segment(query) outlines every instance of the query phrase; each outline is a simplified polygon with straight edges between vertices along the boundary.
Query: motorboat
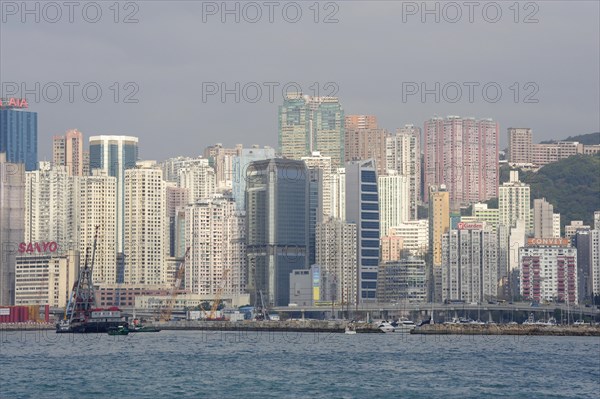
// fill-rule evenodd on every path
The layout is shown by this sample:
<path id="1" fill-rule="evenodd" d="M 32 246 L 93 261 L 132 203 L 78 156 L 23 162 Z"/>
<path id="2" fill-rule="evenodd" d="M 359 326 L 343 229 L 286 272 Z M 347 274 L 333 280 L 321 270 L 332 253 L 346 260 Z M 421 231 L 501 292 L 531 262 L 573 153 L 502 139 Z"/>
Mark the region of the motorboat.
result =
<path id="1" fill-rule="evenodd" d="M 395 329 L 393 325 L 387 321 L 383 321 L 379 323 L 378 322 L 378 326 L 379 330 L 385 333 L 391 333 L 395 332 Z"/>
<path id="2" fill-rule="evenodd" d="M 352 335 L 357 334 L 356 329 L 353 325 L 349 324 L 348 324 L 345 329 L 345 334 Z"/>
<path id="3" fill-rule="evenodd" d="M 411 320 L 404 318 L 401 319 L 391 324 L 394 328 L 394 332 L 409 332 L 415 328 L 416 324 Z"/>

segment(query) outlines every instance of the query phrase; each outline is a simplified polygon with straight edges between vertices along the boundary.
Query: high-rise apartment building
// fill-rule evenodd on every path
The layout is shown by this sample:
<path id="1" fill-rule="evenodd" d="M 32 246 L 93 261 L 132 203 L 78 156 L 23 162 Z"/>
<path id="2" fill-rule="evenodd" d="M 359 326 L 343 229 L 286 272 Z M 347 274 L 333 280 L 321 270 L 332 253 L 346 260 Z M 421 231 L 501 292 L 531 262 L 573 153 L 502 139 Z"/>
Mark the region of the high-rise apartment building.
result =
<path id="1" fill-rule="evenodd" d="M 523 220 L 527 232 L 531 223 L 530 187 L 526 184 L 519 181 L 518 171 L 510 171 L 510 181 L 502 184 L 499 188 L 499 223 L 509 227 L 515 227 L 518 219 Z"/>
<path id="2" fill-rule="evenodd" d="M 569 240 L 563 239 L 534 239 L 528 239 L 527 246 L 520 248 L 520 294 L 526 299 L 538 302 L 543 301 L 562 301 L 572 303 L 578 303 L 577 254 L 577 249 L 569 246 Z"/>
<path id="3" fill-rule="evenodd" d="M 358 281 L 359 285 L 358 294 L 358 302 L 372 301 L 376 299 L 377 274 L 380 256 L 379 251 L 380 223 L 378 187 L 375 160 L 365 160 L 363 161 L 351 161 L 346 164 L 346 221 L 357 225 L 357 255 L 359 274 Z"/>
<path id="4" fill-rule="evenodd" d="M 346 192 L 346 181 L 345 168 L 338 168 L 332 171 L 331 182 L 331 216 L 340 220 L 345 221 L 346 219 L 346 204 L 345 200 Z"/>
<path id="5" fill-rule="evenodd" d="M 233 148 L 224 148 L 220 142 L 212 146 L 206 147 L 203 153 L 203 157 L 209 160 L 209 164 L 215 171 L 216 189 L 221 192 L 231 190 L 233 182 L 233 159 L 241 155 L 242 148 L 242 144 L 238 144 Z"/>
<path id="6" fill-rule="evenodd" d="M 349 115 L 345 117 L 345 129 L 378 129 L 378 124 L 376 116 L 372 115 Z"/>
<path id="7" fill-rule="evenodd" d="M 24 237 L 24 216 L 25 164 L 19 164 L 7 162 L 5 153 L 0 152 L 0 305 L 14 305 L 14 294 L 15 274 L 16 256 L 18 252 L 17 248 L 18 244 L 22 242 Z"/>
<path id="8" fill-rule="evenodd" d="M 319 151 L 323 156 L 331 158 L 332 166 L 336 168 L 343 166 L 344 159 L 344 112 L 337 97 L 313 97 L 296 93 L 287 93 L 283 104 L 279 108 L 279 152 L 283 157 L 295 159 L 310 155 L 314 151 Z"/>
<path id="9" fill-rule="evenodd" d="M 429 186 L 429 247 L 428 251 L 429 255 L 428 274 L 428 300 L 434 302 L 441 302 L 442 286 L 442 237 L 450 228 L 450 194 L 444 185 L 439 186 L 441 187 Z"/>
<path id="10" fill-rule="evenodd" d="M 177 215 L 189 202 L 188 198 L 189 194 L 189 189 L 178 187 L 172 182 L 165 182 L 166 190 L 166 206 L 168 233 L 168 256 L 175 257 L 181 254 L 177 250 Z M 181 256 L 186 252 L 184 250 Z"/>
<path id="11" fill-rule="evenodd" d="M 73 176 L 84 176 L 84 170 L 89 170 L 89 165 L 85 165 L 86 160 L 89 160 L 89 156 L 84 157 L 84 143 L 83 134 L 76 129 L 71 129 L 66 132 L 64 136 L 53 136 L 53 166 L 60 166 L 64 167 L 68 175 Z"/>
<path id="12" fill-rule="evenodd" d="M 189 191 L 188 198 L 189 203 L 194 203 L 195 201 L 202 200 L 209 198 L 216 192 L 216 178 L 214 169 L 209 164 L 208 159 L 203 159 L 199 158 L 189 162 L 186 166 L 181 167 L 178 171 L 178 186 L 181 188 L 185 188 Z"/>
<path id="13" fill-rule="evenodd" d="M 533 230 L 535 238 L 560 238 L 560 214 L 553 213 L 553 205 L 547 202 L 545 198 L 540 199 L 534 199 L 533 216 L 533 222 L 534 226 Z"/>
<path id="14" fill-rule="evenodd" d="M 27 111 L 28 105 L 26 99 L 6 98 L 0 98 L 0 153 L 6 153 L 6 162 L 18 164 L 23 163 L 26 171 L 31 171 L 37 169 L 38 153 L 38 135 L 37 112 Z"/>
<path id="15" fill-rule="evenodd" d="M 247 169 L 246 184 L 246 239 L 248 274 L 248 289 L 254 301 L 262 299 L 267 306 L 287 306 L 289 299 L 289 280 L 291 271 L 297 269 L 306 269 L 308 265 L 309 225 L 309 181 L 306 166 L 303 161 L 284 159 L 272 159 L 252 162 Z"/>
<path id="16" fill-rule="evenodd" d="M 185 209 L 185 246 L 190 248 L 189 258 L 185 266 L 185 288 L 189 293 L 214 296 L 220 291 L 226 295 L 233 295 L 245 293 L 247 281 L 246 274 L 245 241 L 245 219 L 243 211 L 238 211 L 232 198 L 214 194 L 213 198 L 208 198 L 189 205 Z"/>
<path id="17" fill-rule="evenodd" d="M 168 248 L 166 218 L 166 190 L 162 175 L 162 170 L 152 161 L 137 162 L 137 168 L 125 170 L 125 220 L 124 249 L 125 259 L 124 282 L 130 284 L 164 284 L 166 280 L 165 258 Z"/>
<path id="18" fill-rule="evenodd" d="M 93 136 L 89 138 L 90 166 L 90 174 L 95 169 L 101 169 L 109 176 L 116 177 L 116 212 L 117 234 L 116 238 L 117 250 L 120 254 L 123 252 L 124 238 L 124 211 L 125 201 L 124 192 L 125 170 L 135 168 L 138 156 L 138 138 L 130 136 L 103 135 L 99 136 Z"/>
<path id="19" fill-rule="evenodd" d="M 443 234 L 442 243 L 442 300 L 462 300 L 468 303 L 474 302 L 479 303 L 496 298 L 498 285 L 497 274 L 498 261 L 497 254 L 497 236 L 490 228 L 486 228 L 484 223 L 459 225 L 459 230 L 451 230 Z"/>
<path id="20" fill-rule="evenodd" d="M 380 236 L 384 236 L 388 235 L 389 229 L 399 225 L 404 222 L 410 220 L 410 181 L 407 175 L 398 175 L 395 170 L 390 170 L 388 175 L 378 176 L 378 182 L 379 204 L 380 232 Z"/>
<path id="21" fill-rule="evenodd" d="M 319 152 L 314 152 L 310 157 L 302 157 L 301 160 L 304 161 L 309 170 L 319 170 L 320 175 L 318 191 L 320 196 L 319 201 L 319 211 L 320 215 L 316 218 L 320 222 L 326 218 L 332 216 L 332 193 L 331 195 L 332 187 L 332 175 L 331 158 L 322 156 Z"/>
<path id="22" fill-rule="evenodd" d="M 485 201 L 498 195 L 499 170 L 498 155 L 498 123 L 488 119 L 477 120 L 470 118 L 463 118 L 456 116 L 450 116 L 445 119 L 436 117 L 425 122 L 424 137 L 424 185 L 426 195 L 428 186 L 446 184 L 450 197 L 450 204 L 452 209 L 457 209 L 462 205 Z"/>
<path id="23" fill-rule="evenodd" d="M 600 295 L 600 228 L 596 228 L 590 231 L 590 265 L 591 295 Z"/>
<path id="24" fill-rule="evenodd" d="M 386 142 L 387 132 L 383 129 L 376 128 L 376 123 L 374 128 L 372 123 L 355 123 L 353 122 L 356 117 L 360 118 L 364 116 L 352 115 L 346 118 L 345 129 L 345 162 L 372 159 L 375 161 L 379 176 L 385 174 L 387 169 L 386 160 Z M 364 128 L 361 126 L 369 126 Z"/>
<path id="25" fill-rule="evenodd" d="M 421 196 L 421 157 L 420 142 L 421 130 L 413 125 L 406 125 L 402 128 L 397 129 L 396 134 L 386 137 L 386 166 L 387 170 L 394 170 L 399 174 L 409 177 L 410 187 L 410 219 L 416 220 L 418 208 Z"/>
<path id="26" fill-rule="evenodd" d="M 571 239 L 578 231 L 590 230 L 591 226 L 583 224 L 583 221 L 579 220 L 572 220 L 570 225 L 566 225 L 565 228 L 565 238 Z"/>
<path id="27" fill-rule="evenodd" d="M 346 223 L 340 220 L 333 218 L 329 218 L 316 226 L 316 263 L 322 267 L 322 272 L 328 276 L 331 283 L 335 288 L 332 295 L 324 295 L 330 301 L 332 296 L 335 302 L 349 305 L 356 304 L 358 283 L 357 282 L 357 225 L 350 223 Z"/>
<path id="28" fill-rule="evenodd" d="M 521 164 L 530 164 L 533 162 L 532 147 L 533 147 L 532 140 L 532 129 L 528 128 L 508 128 L 508 136 L 509 148 L 508 159 L 510 163 Z"/>
<path id="29" fill-rule="evenodd" d="M 233 172 L 232 193 L 238 210 L 245 210 L 245 198 L 246 178 L 249 166 L 251 162 L 275 158 L 275 151 L 273 148 L 266 146 L 261 149 L 258 145 L 254 145 L 250 148 L 242 148 L 241 152 L 239 156 L 234 157 L 233 161 Z"/>
<path id="30" fill-rule="evenodd" d="M 419 257 L 423 257 L 428 253 L 429 245 L 429 221 L 424 219 L 422 220 L 416 220 L 406 221 L 389 229 L 389 236 L 397 237 L 402 240 L 402 249 L 409 252 L 411 256 Z"/>

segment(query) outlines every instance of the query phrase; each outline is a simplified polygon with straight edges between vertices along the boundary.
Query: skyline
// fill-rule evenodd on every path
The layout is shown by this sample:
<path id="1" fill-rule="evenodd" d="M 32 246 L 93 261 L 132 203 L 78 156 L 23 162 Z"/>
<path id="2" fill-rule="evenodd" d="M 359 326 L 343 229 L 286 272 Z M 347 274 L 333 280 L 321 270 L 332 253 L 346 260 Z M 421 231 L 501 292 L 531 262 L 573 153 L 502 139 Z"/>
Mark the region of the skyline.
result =
<path id="1" fill-rule="evenodd" d="M 456 23 L 447 22 L 449 9 L 436 24 L 431 16 L 425 23 L 406 9 L 408 2 L 321 2 L 320 23 L 314 23 L 309 3 L 301 3 L 304 18 L 295 25 L 275 16 L 275 22 L 237 23 L 230 19 L 222 23 L 218 15 L 202 15 L 202 3 L 133 2 L 138 10 L 121 9 L 120 22 L 115 24 L 108 4 L 103 4 L 103 19 L 96 24 L 86 23 L 76 12 L 74 24 L 63 19 L 55 23 L 26 21 L 3 10 L 0 74 L 3 94 L 16 82 L 38 91 L 39 101 L 29 100 L 30 110 L 39 113 L 40 160 L 51 159 L 51 138 L 75 127 L 88 137 L 98 135 L 129 135 L 139 137 L 143 147 L 140 158 L 162 160 L 175 155 L 199 155 L 205 146 L 221 141 L 224 146 L 260 144 L 277 148 L 277 107 L 284 102 L 279 89 L 287 82 L 297 82 L 305 94 L 313 95 L 317 85 L 321 95 L 335 92 L 346 114 L 376 115 L 380 126 L 392 132 L 408 123 L 420 127 L 433 116 L 459 115 L 465 117 L 492 118 L 500 124 L 500 148 L 507 148 L 507 127 L 532 127 L 534 142 L 600 131 L 597 109 L 600 105 L 600 53 L 597 46 L 599 5 L 594 2 L 533 2 L 539 9 L 520 10 L 519 23 L 513 22 L 514 12 L 501 2 L 502 17 L 498 23 L 489 23 L 476 11 L 472 25 L 464 17 Z M 80 87 L 94 81 L 104 91 L 98 103 L 83 100 Z M 503 91 L 502 97 L 495 103 L 484 100 L 480 88 L 495 81 Z M 53 81 L 63 89 L 62 98 L 54 104 L 48 101 L 41 88 Z M 228 94 L 222 103 L 219 93 L 209 93 L 224 82 L 230 89 L 239 81 L 239 104 Z M 241 92 L 245 84 L 262 87 L 262 96 L 254 104 Z M 421 102 L 421 83 L 432 89 L 439 82 L 439 104 L 431 93 Z M 336 23 L 323 23 L 324 15 L 336 10 L 323 8 L 328 4 L 337 4 Z M 78 82 L 73 103 L 68 102 L 65 82 Z M 473 103 L 468 103 L 468 82 L 478 82 Z M 272 101 L 268 98 L 267 82 L 279 82 Z M 457 86 L 462 88 L 462 98 L 456 103 L 449 102 Z M 182 137 L 171 142 L 164 153 L 164 134 Z M 133 13 L 139 22 L 125 25 L 122 20 Z M 525 16 L 533 13 L 538 23 L 523 23 Z M 124 103 L 127 94 L 139 103 Z M 459 45 L 439 46 L 441 40 Z M 117 81 L 119 102 L 115 102 L 116 88 L 113 83 Z M 515 103 L 516 83 L 519 88 L 519 101 Z M 526 94 L 539 103 L 525 102 Z M 25 53 L 21 43 L 29 43 Z M 271 35 L 274 28 L 282 35 Z M 50 40 L 39 41 L 40 34 Z"/>

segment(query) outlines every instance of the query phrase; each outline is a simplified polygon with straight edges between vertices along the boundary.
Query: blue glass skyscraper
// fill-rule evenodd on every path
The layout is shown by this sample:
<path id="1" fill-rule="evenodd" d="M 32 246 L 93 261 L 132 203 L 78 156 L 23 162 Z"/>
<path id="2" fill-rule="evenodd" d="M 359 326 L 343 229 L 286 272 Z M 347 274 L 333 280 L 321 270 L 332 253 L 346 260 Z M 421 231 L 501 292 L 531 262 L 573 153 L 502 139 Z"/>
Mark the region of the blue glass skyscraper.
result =
<path id="1" fill-rule="evenodd" d="M 38 141 L 37 132 L 37 113 L 25 110 L 18 105 L 14 105 L 13 102 L 0 98 L 0 153 L 6 153 L 6 161 L 12 163 L 24 163 L 26 171 L 32 171 L 37 169 L 37 163 L 38 159 L 37 154 Z"/>

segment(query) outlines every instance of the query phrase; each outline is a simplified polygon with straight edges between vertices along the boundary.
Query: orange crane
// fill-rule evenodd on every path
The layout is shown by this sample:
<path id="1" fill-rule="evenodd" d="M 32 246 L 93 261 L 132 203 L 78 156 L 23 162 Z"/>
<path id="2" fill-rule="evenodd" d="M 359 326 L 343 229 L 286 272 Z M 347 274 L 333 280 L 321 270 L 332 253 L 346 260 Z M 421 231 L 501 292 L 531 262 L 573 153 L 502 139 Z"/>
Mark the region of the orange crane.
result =
<path id="1" fill-rule="evenodd" d="M 189 255 L 190 248 L 189 246 L 186 250 L 184 257 L 175 274 L 175 280 L 170 292 L 170 298 L 167 303 L 165 307 L 161 310 L 160 321 L 167 321 L 171 319 L 171 316 L 177 295 L 179 290 L 183 275 L 185 271 L 185 263 Z"/>
<path id="2" fill-rule="evenodd" d="M 213 304 L 211 308 L 210 313 L 207 318 L 207 320 L 215 320 L 215 314 L 217 310 L 220 303 L 220 300 L 223 293 L 225 287 L 225 283 L 227 276 L 229 272 L 229 269 L 225 269 L 222 276 L 221 286 L 218 289 L 214 299 Z"/>

